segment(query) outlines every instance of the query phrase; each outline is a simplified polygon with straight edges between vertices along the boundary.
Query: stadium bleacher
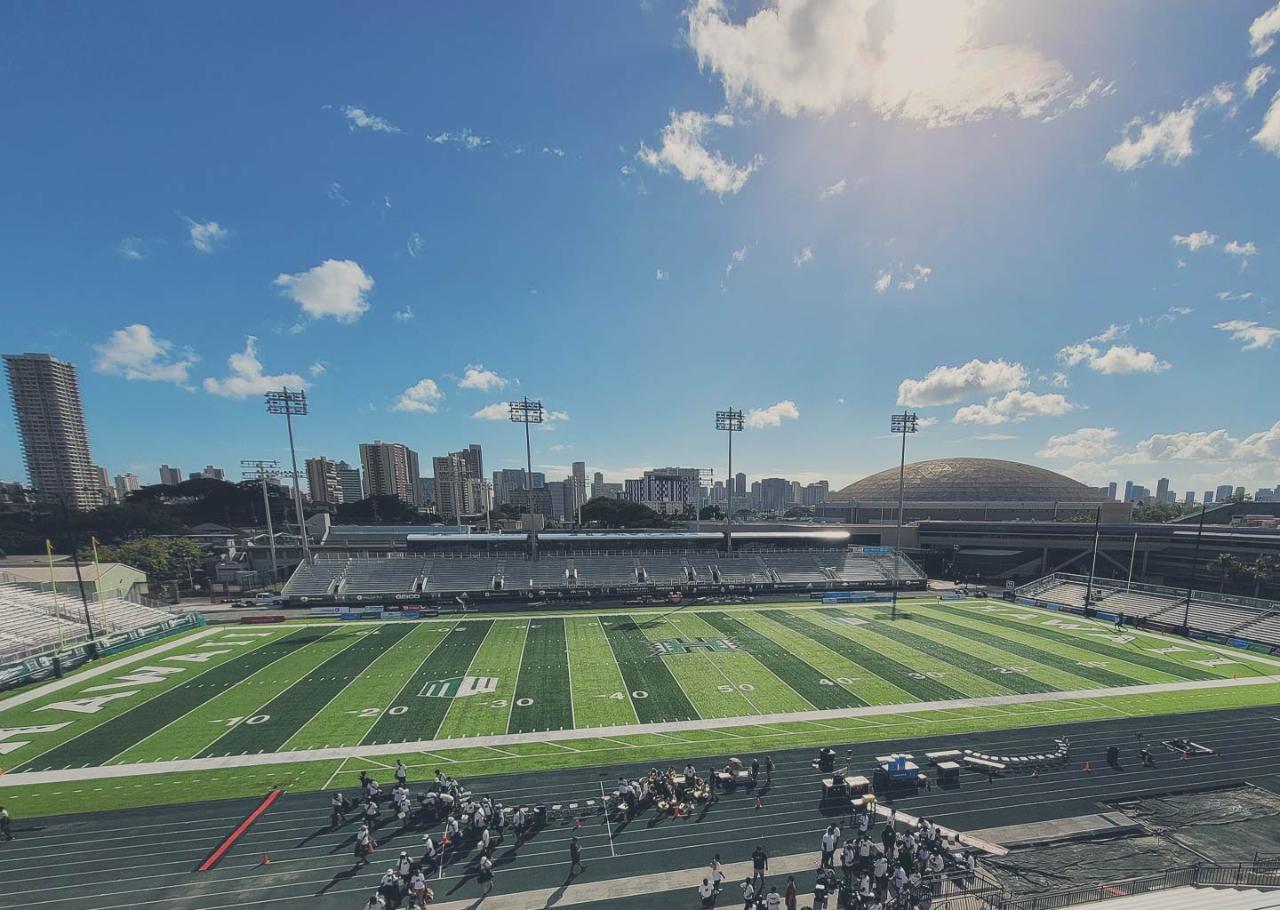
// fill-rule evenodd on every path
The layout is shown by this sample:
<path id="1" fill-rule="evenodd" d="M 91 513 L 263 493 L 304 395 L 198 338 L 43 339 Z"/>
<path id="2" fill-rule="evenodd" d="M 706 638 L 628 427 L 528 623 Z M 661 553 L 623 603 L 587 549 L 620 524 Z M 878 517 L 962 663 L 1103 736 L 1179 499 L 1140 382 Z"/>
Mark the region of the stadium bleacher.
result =
<path id="1" fill-rule="evenodd" d="M 85 622 L 83 603 L 76 597 L 44 591 L 18 583 L 0 582 L 0 661 L 13 660 L 52 649 L 85 641 L 89 638 L 89 625 Z M 104 597 L 90 602 L 89 612 L 96 634 L 123 632 L 171 620 L 172 613 L 118 597 Z"/>
<path id="2" fill-rule="evenodd" d="M 1152 585 L 1132 585 L 1109 579 L 1094 579 L 1092 597 L 1088 604 L 1091 608 L 1112 614 L 1124 614 L 1129 618 L 1180 627 L 1185 619 L 1191 629 L 1211 634 L 1243 639 L 1280 647 L 1280 609 L 1268 609 L 1269 605 L 1262 602 L 1238 603 L 1242 598 L 1229 598 L 1202 591 L 1193 591 L 1188 608 L 1186 592 Z M 1089 590 L 1088 580 L 1082 576 L 1057 574 L 1037 580 L 1018 589 L 1018 595 L 1079 610 L 1084 610 Z"/>
<path id="3" fill-rule="evenodd" d="M 767 549 L 726 554 L 714 551 L 660 551 L 545 554 L 537 560 L 514 554 L 463 554 L 430 558 L 419 556 L 324 558 L 299 566 L 281 591 L 286 597 L 302 600 L 361 598 L 410 594 L 445 595 L 549 591 L 722 586 L 834 587 L 852 584 L 882 586 L 893 580 L 893 557 L 845 550 L 807 550 Z M 926 576 L 905 556 L 900 563 L 900 580 L 921 583 Z"/>

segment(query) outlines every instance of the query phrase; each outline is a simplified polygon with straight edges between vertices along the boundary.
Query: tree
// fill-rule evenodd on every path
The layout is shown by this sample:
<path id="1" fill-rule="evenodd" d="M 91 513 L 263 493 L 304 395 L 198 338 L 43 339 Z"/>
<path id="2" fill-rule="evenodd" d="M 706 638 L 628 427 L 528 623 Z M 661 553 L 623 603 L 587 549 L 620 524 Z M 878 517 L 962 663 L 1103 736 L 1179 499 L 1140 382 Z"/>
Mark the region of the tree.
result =
<path id="1" fill-rule="evenodd" d="M 1254 581 L 1253 597 L 1258 598 L 1263 585 L 1271 580 L 1276 568 L 1276 562 L 1274 558 L 1266 555 L 1259 555 L 1253 563 L 1245 567 L 1245 571 Z"/>
<path id="2" fill-rule="evenodd" d="M 342 523 L 377 524 L 389 523 L 393 524 L 418 523 L 429 524 L 440 523 L 444 520 L 438 516 L 420 516 L 415 508 L 394 495 L 377 495 L 351 503 L 340 504 L 337 509 L 337 522 Z"/>
<path id="3" fill-rule="evenodd" d="M 1134 522 L 1159 523 L 1166 523 L 1198 511 L 1199 506 L 1187 504 L 1167 503 L 1153 503 L 1148 505 L 1138 504 L 1133 511 L 1133 518 Z M 1089 521 L 1093 520 L 1093 513 L 1089 512 Z"/>
<path id="4" fill-rule="evenodd" d="M 1232 554 L 1221 553 L 1211 561 L 1210 566 L 1220 573 L 1220 583 L 1219 594 L 1224 592 L 1226 583 L 1229 576 L 1239 570 L 1241 563 Z"/>
<path id="5" fill-rule="evenodd" d="M 813 510 L 807 507 L 801 506 L 790 506 L 784 514 L 783 518 L 811 518 L 813 515 Z"/>
<path id="6" fill-rule="evenodd" d="M 669 527 L 670 523 L 656 512 L 642 504 L 606 497 L 596 497 L 591 499 L 581 507 L 582 522 L 608 528 L 656 528 Z"/>
<path id="7" fill-rule="evenodd" d="M 185 538 L 150 537 L 127 542 L 118 546 L 99 546 L 98 551 L 99 561 L 124 563 L 145 572 L 151 582 L 192 582 L 196 574 L 202 571 L 203 553 L 199 545 Z M 81 560 L 92 561 L 92 548 L 84 548 L 79 553 Z"/>
<path id="8" fill-rule="evenodd" d="M 719 506 L 713 505 L 702 506 L 700 511 L 699 518 L 704 521 L 719 520 L 723 520 L 724 516 L 724 512 Z"/>

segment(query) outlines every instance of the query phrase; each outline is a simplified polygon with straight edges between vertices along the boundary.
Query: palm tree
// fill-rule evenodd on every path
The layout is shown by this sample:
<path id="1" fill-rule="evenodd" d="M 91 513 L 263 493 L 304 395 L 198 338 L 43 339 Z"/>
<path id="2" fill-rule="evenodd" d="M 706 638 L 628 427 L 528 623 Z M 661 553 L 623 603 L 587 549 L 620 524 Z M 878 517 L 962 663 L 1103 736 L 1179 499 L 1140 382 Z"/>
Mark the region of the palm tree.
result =
<path id="1" fill-rule="evenodd" d="M 1233 556 L 1226 553 L 1220 553 L 1217 557 L 1212 560 L 1210 564 L 1211 568 L 1216 569 L 1220 574 L 1220 584 L 1219 593 L 1223 593 L 1225 589 L 1225 585 L 1229 575 L 1234 574 L 1238 569 L 1241 563 Z"/>
<path id="2" fill-rule="evenodd" d="M 1254 579 L 1255 585 L 1253 595 L 1256 599 L 1260 593 L 1262 585 L 1270 580 L 1276 568 L 1276 563 L 1273 557 L 1265 555 L 1259 555 L 1252 565 L 1248 567 L 1250 576 Z"/>

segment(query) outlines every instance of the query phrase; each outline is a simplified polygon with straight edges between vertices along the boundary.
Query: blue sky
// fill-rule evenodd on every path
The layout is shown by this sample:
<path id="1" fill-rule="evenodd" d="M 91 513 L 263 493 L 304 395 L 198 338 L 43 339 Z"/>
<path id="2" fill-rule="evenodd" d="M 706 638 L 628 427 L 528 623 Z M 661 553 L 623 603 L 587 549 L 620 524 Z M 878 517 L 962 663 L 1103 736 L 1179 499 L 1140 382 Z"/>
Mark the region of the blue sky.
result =
<path id="1" fill-rule="evenodd" d="M 235 466 L 240 458 L 287 456 L 283 427 L 262 412 L 262 388 L 305 381 L 314 412 L 298 426 L 300 453 L 357 460 L 359 441 L 402 440 L 427 457 L 479 441 L 490 469 L 524 463 L 519 430 L 483 409 L 521 394 L 541 397 L 559 418 L 535 436 L 535 462 L 556 477 L 575 459 L 615 480 L 663 463 L 725 467 L 712 412 L 732 404 L 755 414 L 735 445 L 735 470 L 844 483 L 895 461 L 887 415 L 909 405 L 931 424 L 910 442 L 911 458 L 971 455 L 1034 461 L 1094 483 L 1172 477 L 1174 489 L 1280 484 L 1280 318 L 1273 303 L 1280 243 L 1280 7 L 1268 2 L 927 3 L 908 0 L 773 0 L 762 4 L 650 0 L 621 3 L 395 5 L 356 15 L 350 4 L 10 4 L 0 28 L 0 249 L 4 249 L 4 351 L 46 351 L 79 364 L 95 460 L 154 483 L 158 464 Z M 0 478 L 23 475 L 14 426 L 0 421 Z"/>

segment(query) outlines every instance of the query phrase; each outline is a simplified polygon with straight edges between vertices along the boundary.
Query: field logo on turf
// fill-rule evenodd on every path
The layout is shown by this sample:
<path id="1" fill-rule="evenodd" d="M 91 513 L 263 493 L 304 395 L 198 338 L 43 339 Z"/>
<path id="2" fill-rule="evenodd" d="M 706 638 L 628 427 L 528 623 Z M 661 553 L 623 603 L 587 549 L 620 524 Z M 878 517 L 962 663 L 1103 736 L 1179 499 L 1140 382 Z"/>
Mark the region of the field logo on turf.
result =
<path id="1" fill-rule="evenodd" d="M 496 689 L 499 681 L 498 677 L 474 676 L 469 675 L 427 682 L 419 693 L 419 697 L 454 698 L 461 698 L 479 694 L 492 694 Z"/>
<path id="2" fill-rule="evenodd" d="M 734 639 L 727 637 L 716 638 L 698 637 L 690 639 L 680 638 L 654 641 L 649 644 L 653 656 L 664 656 L 680 654 L 689 654 L 698 651 L 720 652 L 737 651 L 743 650 Z"/>

